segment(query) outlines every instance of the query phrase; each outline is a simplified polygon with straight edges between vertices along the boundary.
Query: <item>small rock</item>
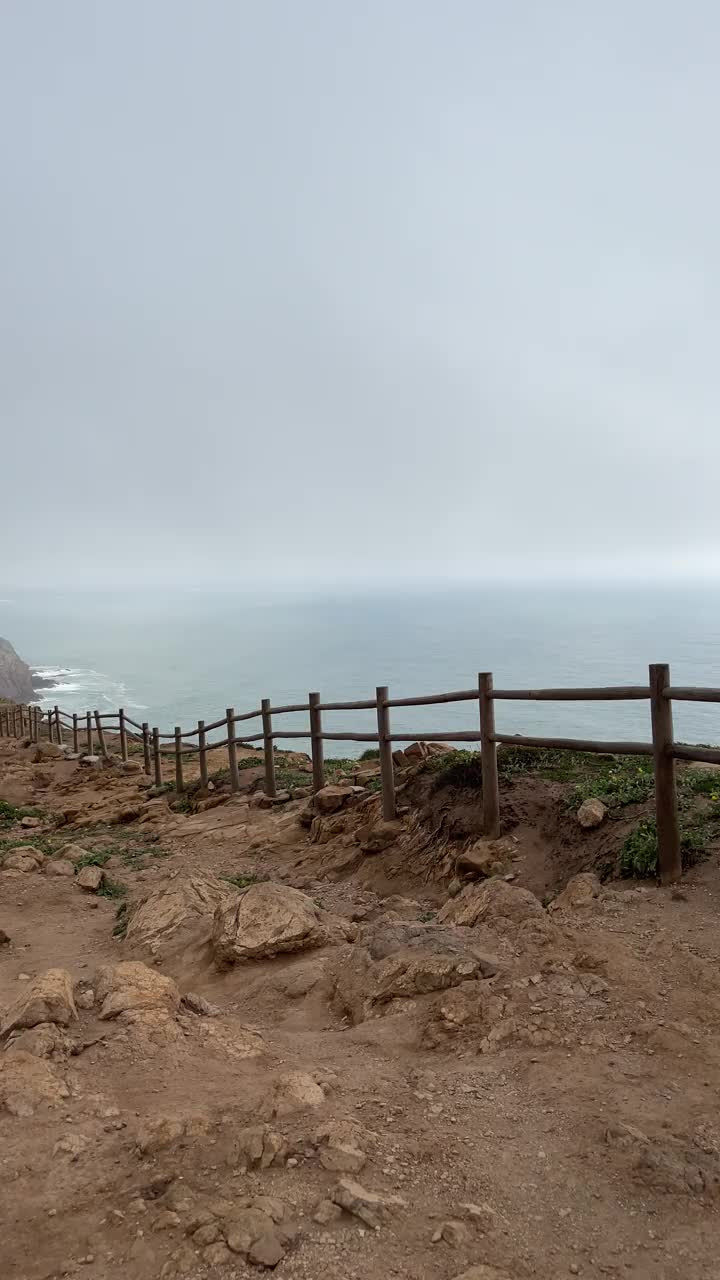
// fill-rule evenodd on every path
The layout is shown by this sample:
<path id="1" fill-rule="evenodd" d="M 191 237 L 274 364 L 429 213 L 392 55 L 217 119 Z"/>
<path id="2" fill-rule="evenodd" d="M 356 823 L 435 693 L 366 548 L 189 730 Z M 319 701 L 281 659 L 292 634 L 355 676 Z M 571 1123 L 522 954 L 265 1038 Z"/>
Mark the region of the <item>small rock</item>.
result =
<path id="1" fill-rule="evenodd" d="M 187 992 L 181 998 L 182 1004 L 192 1012 L 200 1016 L 214 1017 L 220 1014 L 221 1010 L 218 1006 L 213 1004 L 199 994 L 192 992 Z"/>
<path id="2" fill-rule="evenodd" d="M 349 1143 L 339 1142 L 334 1142 L 320 1149 L 319 1158 L 322 1167 L 331 1172 L 340 1173 L 359 1173 L 366 1163 L 367 1157 L 363 1151 Z"/>
<path id="3" fill-rule="evenodd" d="M 96 892 L 101 888 L 104 878 L 104 873 L 101 867 L 89 865 L 83 867 L 79 872 L 76 878 L 76 885 L 81 889 L 87 892 Z"/>
<path id="4" fill-rule="evenodd" d="M 214 1244 L 221 1239 L 221 1230 L 218 1223 L 214 1222 L 201 1226 L 193 1233 L 193 1240 L 200 1246 L 206 1246 Z"/>
<path id="5" fill-rule="evenodd" d="M 162 1210 L 153 1223 L 153 1231 L 159 1231 L 166 1230 L 175 1228 L 181 1226 L 181 1219 L 178 1213 L 170 1209 Z"/>
<path id="6" fill-rule="evenodd" d="M 396 1207 L 405 1207 L 406 1202 L 398 1196 L 387 1196 L 368 1190 L 358 1183 L 349 1179 L 341 1179 L 331 1195 L 334 1203 L 355 1216 L 372 1228 L 379 1227 L 386 1218 L 390 1210 Z"/>
<path id="7" fill-rule="evenodd" d="M 270 1268 L 275 1267 L 284 1256 L 285 1250 L 278 1236 L 274 1232 L 270 1232 L 256 1240 L 248 1252 L 248 1258 L 253 1264 Z"/>
<path id="8" fill-rule="evenodd" d="M 0 947 L 8 946 L 11 944 L 11 940 L 10 936 L 2 929 L 0 929 Z"/>
<path id="9" fill-rule="evenodd" d="M 318 1204 L 313 1215 L 313 1221 L 321 1225 L 329 1225 L 340 1219 L 342 1215 L 342 1210 L 340 1206 L 327 1199 L 323 1199 Z"/>
<path id="10" fill-rule="evenodd" d="M 61 858 L 57 858 L 48 860 L 45 867 L 46 874 L 56 877 L 73 877 L 75 873 L 75 869 L 74 865 L 71 861 Z"/>
<path id="11" fill-rule="evenodd" d="M 469 1243 L 470 1235 L 466 1226 L 461 1222 L 455 1220 L 451 1220 L 443 1223 L 440 1228 L 441 1239 L 453 1247 L 457 1247 Z"/>
<path id="12" fill-rule="evenodd" d="M 602 801 L 597 798 L 592 797 L 585 800 L 580 806 L 577 812 L 577 820 L 580 826 L 584 829 L 594 829 L 601 825 L 605 818 L 608 812 L 607 808 Z"/>
<path id="13" fill-rule="evenodd" d="M 310 1074 L 295 1071 L 281 1074 L 275 1082 L 270 1107 L 272 1118 L 279 1118 L 307 1108 L 316 1108 L 325 1102 L 325 1093 Z"/>
<path id="14" fill-rule="evenodd" d="M 212 1266 L 223 1266 L 231 1260 L 232 1256 L 231 1252 L 225 1244 L 221 1242 L 210 1244 L 210 1245 L 203 1249 L 202 1256 L 204 1261 Z"/>

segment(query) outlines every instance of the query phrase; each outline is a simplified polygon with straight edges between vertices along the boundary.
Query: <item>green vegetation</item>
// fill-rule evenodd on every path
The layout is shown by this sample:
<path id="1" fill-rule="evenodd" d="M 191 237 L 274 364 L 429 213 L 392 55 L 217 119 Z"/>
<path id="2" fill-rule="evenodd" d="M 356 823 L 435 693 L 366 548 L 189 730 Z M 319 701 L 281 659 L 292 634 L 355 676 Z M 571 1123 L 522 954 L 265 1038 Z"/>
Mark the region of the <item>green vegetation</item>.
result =
<path id="1" fill-rule="evenodd" d="M 0 827 L 7 827 L 19 821 L 24 817 L 44 817 L 43 811 L 40 808 L 31 806 L 16 806 L 7 801 L 0 799 Z"/>
<path id="2" fill-rule="evenodd" d="M 362 762 L 374 761 L 379 759 L 380 753 L 379 748 L 365 749 L 358 759 Z"/>
<path id="3" fill-rule="evenodd" d="M 121 901 L 116 911 L 115 922 L 112 932 L 114 937 L 124 939 L 126 935 L 129 921 L 129 909 L 127 901 Z"/>
<path id="4" fill-rule="evenodd" d="M 620 874 L 625 877 L 646 878 L 656 876 L 658 849 L 656 824 L 653 818 L 642 820 L 626 838 L 620 850 L 619 866 Z M 685 870 L 706 856 L 709 844 L 720 836 L 720 812 L 709 821 L 699 817 L 695 824 L 681 832 L 682 865 Z"/>
<path id="5" fill-rule="evenodd" d="M 105 877 L 101 886 L 98 891 L 98 895 L 112 900 L 125 898 L 128 892 L 128 887 L 121 882 Z"/>
<path id="6" fill-rule="evenodd" d="M 324 764 L 326 778 L 332 781 L 335 776 L 340 774 L 353 772 L 357 767 L 357 760 L 349 758 L 331 758 L 325 759 Z"/>
<path id="7" fill-rule="evenodd" d="M 221 876 L 220 878 L 224 880 L 238 889 L 244 889 L 255 883 L 259 883 L 268 878 L 251 873 L 241 873 L 243 874 Z"/>
<path id="8" fill-rule="evenodd" d="M 610 810 L 630 804 L 646 803 L 654 792 L 654 776 L 652 762 L 647 759 L 635 757 L 618 757 L 613 762 L 590 778 L 575 786 L 567 802 L 568 809 L 577 809 L 583 801 L 589 798 L 599 798 Z"/>
<path id="9" fill-rule="evenodd" d="M 88 866 L 104 867 L 112 856 L 112 852 L 108 850 L 89 851 L 76 860 L 75 865 L 78 870 Z"/>
<path id="10" fill-rule="evenodd" d="M 59 843 L 55 837 L 36 836 L 32 831 L 21 837 L 0 839 L 0 862 L 8 854 L 19 847 L 31 845 L 50 857 L 58 851 Z"/>

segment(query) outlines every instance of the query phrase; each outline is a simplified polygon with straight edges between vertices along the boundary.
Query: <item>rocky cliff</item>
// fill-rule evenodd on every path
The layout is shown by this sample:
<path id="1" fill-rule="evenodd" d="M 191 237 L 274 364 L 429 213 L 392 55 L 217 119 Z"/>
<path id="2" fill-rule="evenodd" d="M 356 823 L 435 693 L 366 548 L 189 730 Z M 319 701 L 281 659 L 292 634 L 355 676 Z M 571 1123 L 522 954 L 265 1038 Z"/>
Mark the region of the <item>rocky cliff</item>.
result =
<path id="1" fill-rule="evenodd" d="M 30 668 L 20 658 L 9 641 L 0 637 L 0 697 L 23 703 L 27 703 L 35 700 L 36 696 L 34 692 Z"/>

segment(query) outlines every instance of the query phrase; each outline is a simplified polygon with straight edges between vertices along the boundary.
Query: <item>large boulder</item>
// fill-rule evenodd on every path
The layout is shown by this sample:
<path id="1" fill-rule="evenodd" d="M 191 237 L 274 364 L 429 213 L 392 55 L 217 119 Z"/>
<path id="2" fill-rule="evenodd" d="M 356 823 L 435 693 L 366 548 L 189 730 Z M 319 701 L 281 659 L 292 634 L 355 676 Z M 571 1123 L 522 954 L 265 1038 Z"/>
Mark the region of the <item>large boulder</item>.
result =
<path id="1" fill-rule="evenodd" d="M 126 1021 L 144 1020 L 167 1017 L 176 1013 L 180 1004 L 179 990 L 173 980 L 140 962 L 126 961 L 113 966 L 102 966 L 96 975 L 95 988 L 96 1001 L 101 1005 L 99 1017 L 106 1020 L 120 1017 Z"/>
<path id="2" fill-rule="evenodd" d="M 331 996 L 334 1009 L 354 1023 L 401 1008 L 433 992 L 439 992 L 472 980 L 493 977 L 498 971 L 497 961 L 466 944 L 455 930 L 397 921 L 363 930 L 362 944 L 342 951 L 331 975 Z"/>
<path id="3" fill-rule="evenodd" d="M 4 870 L 14 870 L 23 873 L 31 873 L 40 869 L 42 862 L 31 855 L 27 848 L 18 848 L 7 856 L 4 860 L 3 864 Z"/>
<path id="4" fill-rule="evenodd" d="M 194 875 L 182 879 L 178 878 L 150 893 L 131 913 L 126 935 L 129 942 L 144 945 L 154 952 L 186 926 L 206 920 L 210 932 L 214 913 L 220 904 L 235 901 L 235 890 L 226 882 L 212 876 Z"/>
<path id="5" fill-rule="evenodd" d="M 363 790 L 350 785 L 334 784 L 329 784 L 316 792 L 313 799 L 315 812 L 321 815 L 326 815 L 336 813 L 348 805 L 356 793 Z"/>
<path id="6" fill-rule="evenodd" d="M 9 1010 L 0 1027 L 0 1039 L 7 1037 L 11 1032 L 22 1029 L 32 1028 L 42 1023 L 54 1023 L 61 1026 L 67 1026 L 78 1017 L 73 997 L 72 979 L 69 973 L 62 969 L 51 969 L 35 979 L 28 991 L 24 993 Z"/>
<path id="7" fill-rule="evenodd" d="M 440 911 L 438 918 L 440 922 L 459 926 L 472 927 L 482 922 L 503 933 L 511 925 L 518 926 L 528 920 L 544 916 L 544 910 L 539 900 L 528 890 L 513 886 L 501 878 L 494 877 L 483 882 L 468 884 L 458 896 L 447 902 Z"/>
<path id="8" fill-rule="evenodd" d="M 561 893 L 556 897 L 550 905 L 550 911 L 570 911 L 589 907 L 603 895 L 602 885 L 594 873 L 584 872 L 572 877 Z"/>
<path id="9" fill-rule="evenodd" d="M 263 882 L 248 887 L 228 903 L 222 903 L 216 908 L 213 926 L 212 945 L 217 964 L 222 967 L 245 961 L 271 957 L 280 953 L 295 952 L 341 940 L 348 932 L 346 923 L 323 912 L 312 899 L 298 890 L 270 882 Z"/>
<path id="10" fill-rule="evenodd" d="M 0 1108 L 4 1107 L 10 1114 L 23 1118 L 32 1116 L 38 1107 L 56 1104 L 69 1096 L 69 1089 L 48 1063 L 30 1053 L 18 1051 L 0 1058 Z"/>

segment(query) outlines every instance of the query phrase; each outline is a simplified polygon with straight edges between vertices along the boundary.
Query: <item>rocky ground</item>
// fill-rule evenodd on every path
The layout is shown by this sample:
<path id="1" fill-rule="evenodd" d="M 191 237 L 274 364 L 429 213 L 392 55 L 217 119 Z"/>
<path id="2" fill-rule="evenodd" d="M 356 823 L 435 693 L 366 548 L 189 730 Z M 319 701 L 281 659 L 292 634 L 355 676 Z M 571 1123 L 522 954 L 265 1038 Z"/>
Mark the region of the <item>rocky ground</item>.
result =
<path id="1" fill-rule="evenodd" d="M 621 813 L 596 800 L 569 813 L 559 802 L 566 781 L 505 778 L 503 799 L 508 831 L 492 846 L 479 839 L 479 797 L 452 773 L 444 789 L 432 781 L 434 762 L 409 754 L 398 766 L 402 812 L 397 824 L 381 823 L 372 763 L 341 771 L 325 793 L 308 801 L 304 757 L 282 759 L 287 802 L 271 806 L 257 787 L 263 770 L 249 751 L 242 762 L 243 794 L 228 796 L 217 760 L 212 791 L 200 792 L 189 766 L 190 796 L 153 788 L 136 759 L 84 762 L 57 748 L 0 741 L 0 1156 L 2 1171 L 3 1276 L 23 1280 L 78 1274 L 94 1280 L 253 1276 L 273 1267 L 279 1277 L 547 1280 L 570 1276 L 706 1280 L 720 1276 L 720 996 L 718 988 L 720 877 L 715 847 L 689 871 L 681 890 L 595 877 L 611 846 L 642 822 L 642 778 Z"/>

